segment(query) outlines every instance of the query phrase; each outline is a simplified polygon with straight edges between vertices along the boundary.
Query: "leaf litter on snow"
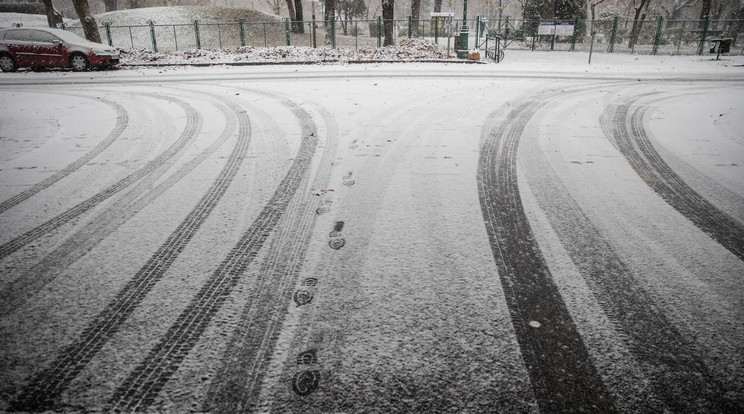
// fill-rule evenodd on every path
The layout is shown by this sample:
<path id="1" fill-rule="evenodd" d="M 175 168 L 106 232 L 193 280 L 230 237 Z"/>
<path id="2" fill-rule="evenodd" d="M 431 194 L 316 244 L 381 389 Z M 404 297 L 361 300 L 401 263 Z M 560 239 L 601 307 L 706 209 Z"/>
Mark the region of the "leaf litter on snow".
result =
<path id="1" fill-rule="evenodd" d="M 352 61 L 398 61 L 421 60 L 439 60 L 448 59 L 447 54 L 442 51 L 431 41 L 420 39 L 402 39 L 397 46 L 389 46 L 373 49 L 363 49 L 359 50 L 345 49 L 316 48 L 296 46 L 262 47 L 245 46 L 234 49 L 196 49 L 172 52 L 155 52 L 142 49 L 122 51 L 122 63 L 131 65 L 164 64 L 205 64 L 212 63 L 216 64 L 242 62 L 337 62 L 342 63 Z"/>

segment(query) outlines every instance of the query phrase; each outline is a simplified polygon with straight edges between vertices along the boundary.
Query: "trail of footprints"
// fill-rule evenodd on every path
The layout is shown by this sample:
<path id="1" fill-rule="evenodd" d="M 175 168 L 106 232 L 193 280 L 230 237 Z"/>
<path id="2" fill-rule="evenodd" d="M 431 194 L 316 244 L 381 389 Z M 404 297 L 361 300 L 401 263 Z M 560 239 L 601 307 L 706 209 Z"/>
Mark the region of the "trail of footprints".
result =
<path id="1" fill-rule="evenodd" d="M 320 380 L 320 372 L 317 368 L 318 360 L 317 349 L 311 348 L 298 354 L 296 358 L 296 363 L 299 369 L 292 378 L 292 388 L 295 393 L 301 396 L 306 396 L 311 394 L 318 388 Z M 293 297 L 295 304 L 299 307 L 309 304 L 313 301 L 315 294 L 315 289 L 319 281 L 317 278 L 306 278 L 294 293 Z M 329 234 L 329 239 L 328 246 L 335 250 L 340 250 L 346 243 L 342 233 L 345 223 L 344 221 L 336 221 L 332 230 Z M 328 213 L 331 209 L 332 201 L 326 200 L 321 206 L 316 209 L 316 214 L 321 215 Z M 353 186 L 356 181 L 351 179 L 353 173 L 349 172 L 347 176 L 343 177 L 343 184 L 346 186 Z"/>

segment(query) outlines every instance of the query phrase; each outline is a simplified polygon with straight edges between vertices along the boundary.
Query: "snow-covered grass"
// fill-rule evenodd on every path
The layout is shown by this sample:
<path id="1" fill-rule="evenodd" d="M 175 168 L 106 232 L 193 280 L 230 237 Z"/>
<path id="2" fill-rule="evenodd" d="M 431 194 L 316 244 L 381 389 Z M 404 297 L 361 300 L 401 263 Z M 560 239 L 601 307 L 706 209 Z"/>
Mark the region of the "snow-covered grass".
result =
<path id="1" fill-rule="evenodd" d="M 236 22 L 241 19 L 247 22 L 263 22 L 280 20 L 278 16 L 266 14 L 252 9 L 209 6 L 171 6 L 169 7 L 158 7 L 122 10 L 103 13 L 95 16 L 96 20 L 100 24 L 107 22 L 113 25 L 138 25 L 147 24 L 148 20 L 153 20 L 160 24 L 187 24 L 195 20 L 205 23 L 228 22 Z"/>

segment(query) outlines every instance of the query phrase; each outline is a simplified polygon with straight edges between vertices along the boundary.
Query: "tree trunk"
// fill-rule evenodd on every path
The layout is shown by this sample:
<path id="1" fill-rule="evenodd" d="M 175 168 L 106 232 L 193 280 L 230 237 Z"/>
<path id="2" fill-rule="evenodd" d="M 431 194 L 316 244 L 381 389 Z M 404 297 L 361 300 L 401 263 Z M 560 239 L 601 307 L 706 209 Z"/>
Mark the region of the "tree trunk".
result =
<path id="1" fill-rule="evenodd" d="M 87 0 L 73 0 L 73 4 L 80 20 L 87 40 L 94 42 L 101 43 L 101 38 L 96 21 L 90 11 L 89 5 Z"/>
<path id="2" fill-rule="evenodd" d="M 295 22 L 296 27 L 294 33 L 304 33 L 304 27 L 303 23 L 304 19 L 304 15 L 303 11 L 302 0 L 294 0 L 295 4 Z"/>
<path id="3" fill-rule="evenodd" d="M 288 9 L 288 17 L 291 22 L 291 32 L 293 33 L 297 33 L 297 26 L 296 17 L 293 0 L 286 0 L 286 4 Z"/>
<path id="4" fill-rule="evenodd" d="M 324 0 L 325 9 L 324 14 L 324 18 L 325 24 L 329 29 L 330 27 L 330 22 L 335 19 L 335 0 Z"/>
<path id="5" fill-rule="evenodd" d="M 629 43 L 628 47 L 632 49 L 636 43 L 639 36 L 642 24 L 640 16 L 644 8 L 649 4 L 650 0 L 641 0 L 640 7 L 636 8 L 630 35 Z"/>
<path id="6" fill-rule="evenodd" d="M 705 20 L 706 17 L 711 15 L 712 4 L 712 0 L 703 0 L 702 2 L 702 6 L 700 14 L 700 20 Z"/>
<path id="7" fill-rule="evenodd" d="M 103 0 L 105 9 L 106 12 L 115 11 L 117 10 L 117 0 Z"/>
<path id="8" fill-rule="evenodd" d="M 592 24 L 594 23 L 595 19 L 595 7 L 600 4 L 604 2 L 606 0 L 600 0 L 593 3 L 592 2 L 590 6 L 591 14 L 591 20 Z"/>
<path id="9" fill-rule="evenodd" d="M 412 35 L 418 37 L 419 35 L 420 21 L 419 23 L 420 17 L 420 4 L 421 0 L 412 0 L 411 5 L 411 14 L 413 22 L 412 23 Z"/>
<path id="10" fill-rule="evenodd" d="M 62 15 L 59 11 L 54 8 L 52 0 L 43 0 L 46 12 L 49 27 L 53 28 L 57 28 L 63 21 Z"/>
<path id="11" fill-rule="evenodd" d="M 700 18 L 699 29 L 703 30 L 705 26 L 705 19 L 711 16 L 712 0 L 703 0 L 702 2 L 702 6 L 700 14 Z"/>
<path id="12" fill-rule="evenodd" d="M 382 0 L 382 11 L 383 25 L 384 39 L 383 46 L 394 46 L 394 0 Z"/>
<path id="13" fill-rule="evenodd" d="M 595 11 L 595 7 L 600 4 L 604 2 L 606 0 L 599 0 L 590 4 L 591 16 L 591 33 L 597 32 L 596 31 L 595 22 L 596 18 Z"/>

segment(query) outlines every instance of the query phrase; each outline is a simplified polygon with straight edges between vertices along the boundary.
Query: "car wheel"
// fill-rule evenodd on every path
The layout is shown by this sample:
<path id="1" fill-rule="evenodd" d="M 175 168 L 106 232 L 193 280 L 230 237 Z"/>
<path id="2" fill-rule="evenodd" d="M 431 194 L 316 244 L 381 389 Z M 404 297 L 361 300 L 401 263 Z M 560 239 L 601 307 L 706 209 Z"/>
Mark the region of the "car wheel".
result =
<path id="1" fill-rule="evenodd" d="M 5 72 L 12 72 L 16 71 L 18 67 L 14 60 L 13 60 L 11 56 L 7 55 L 0 55 L 0 69 Z"/>
<path id="2" fill-rule="evenodd" d="M 83 71 L 89 69 L 89 63 L 87 59 L 84 55 L 79 54 L 75 54 L 70 57 L 70 65 L 74 71 Z"/>

